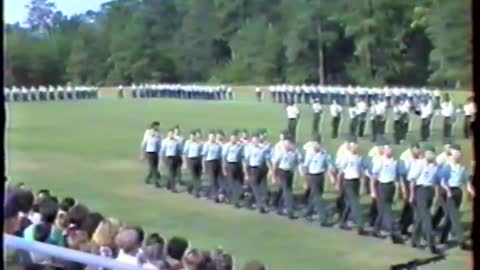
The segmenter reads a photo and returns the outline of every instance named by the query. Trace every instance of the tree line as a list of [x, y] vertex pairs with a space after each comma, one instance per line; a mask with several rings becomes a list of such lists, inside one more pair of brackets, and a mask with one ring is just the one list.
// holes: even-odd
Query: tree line
[[91, 11], [67, 17], [47, 0], [32, 0], [28, 6], [28, 18], [25, 26], [18, 23], [6, 25], [5, 77], [7, 85], [56, 85], [68, 83], [96, 85], [100, 86], [152, 82], [193, 82], [255, 84], [291, 83], [348, 84], [369, 86], [390, 85], [410, 86], [469, 87], [472, 79], [472, 50], [470, 1], [452, 0], [404, 0], [400, 1], [382, 0], [227, 0], [115, 0], [102, 4], [100, 11]]

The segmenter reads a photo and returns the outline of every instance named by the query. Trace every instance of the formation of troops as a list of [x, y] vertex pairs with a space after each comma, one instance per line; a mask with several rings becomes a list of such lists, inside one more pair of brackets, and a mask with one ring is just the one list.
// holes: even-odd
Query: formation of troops
[[[147, 84], [137, 85], [133, 84], [130, 88], [132, 98], [165, 98], [205, 100], [234, 100], [234, 94], [231, 87], [224, 86], [196, 85], [166, 84]], [[123, 86], [118, 86], [118, 98], [125, 98], [125, 90]]]
[[75, 100], [96, 99], [100, 98], [98, 88], [94, 87], [82, 86], [53, 86], [23, 87], [18, 88], [14, 86], [10, 88], [4, 88], [4, 96], [6, 102], [26, 102], [47, 101], [70, 100]]
[[[189, 193], [198, 198], [203, 196], [217, 203], [226, 203], [238, 208], [257, 209], [260, 213], [275, 212], [291, 219], [302, 218], [325, 227], [337, 226], [341, 229], [349, 230], [355, 228], [360, 235], [368, 235], [380, 238], [390, 237], [395, 244], [402, 244], [409, 239], [412, 247], [423, 248], [425, 242], [433, 254], [442, 253], [439, 244], [458, 245], [463, 249], [468, 249], [460, 217], [460, 206], [465, 192], [474, 197], [470, 169], [461, 163], [462, 149], [455, 143], [446, 144], [439, 154], [433, 146], [413, 143], [397, 158], [392, 148], [383, 137], [379, 137], [375, 146], [366, 154], [360, 152], [356, 137], [349, 136], [334, 155], [324, 149], [319, 133], [313, 133], [311, 140], [301, 147], [297, 146], [287, 130], [283, 132], [276, 143], [272, 144], [266, 140], [266, 129], [250, 135], [244, 130], [236, 130], [227, 137], [221, 130], [211, 130], [204, 139], [200, 130], [192, 130], [187, 138], [182, 137], [178, 126], [171, 129], [163, 136], [159, 133], [160, 122], [153, 122], [145, 132], [141, 145], [141, 158], [148, 160], [148, 173], [144, 182], [177, 193], [179, 184], [186, 185]], [[328, 180], [337, 193], [337, 201], [329, 204], [324, 198], [324, 190]], [[369, 217], [364, 217], [359, 200], [363, 192], [371, 199]], [[294, 182], [301, 177], [305, 179], [305, 192], [297, 199], [293, 192]], [[402, 203], [402, 213], [398, 218], [393, 215], [392, 208], [397, 199]], [[182, 168], [187, 169], [192, 179], [189, 183], [182, 181]], [[163, 167], [161, 176], [159, 169], [159, 162]]]
[[[388, 88], [384, 89], [322, 86], [323, 87], [309, 86], [269, 86], [272, 102], [287, 104], [287, 117], [289, 121], [288, 129], [291, 137], [295, 140], [295, 132], [300, 112], [295, 104], [311, 104], [314, 117], [312, 126], [315, 132], [319, 131], [323, 111], [329, 108], [331, 119], [331, 138], [338, 138], [339, 128], [342, 120], [348, 124], [348, 134], [360, 138], [366, 137], [367, 132], [371, 135], [371, 141], [375, 142], [379, 136], [384, 136], [387, 128], [393, 130], [393, 144], [399, 144], [406, 141], [411, 126], [411, 118], [416, 117], [420, 119], [419, 137], [421, 141], [427, 141], [431, 135], [432, 120], [439, 119], [443, 122], [443, 132], [442, 136], [445, 141], [451, 140], [453, 136], [453, 127], [455, 122], [459, 122], [463, 117], [463, 136], [468, 139], [471, 135], [470, 127], [477, 109], [471, 96], [463, 104], [455, 104], [448, 93], [443, 94], [439, 91], [402, 89], [398, 88]], [[263, 101], [263, 90], [256, 88], [256, 96], [259, 101]], [[393, 121], [387, 122], [390, 117]]]

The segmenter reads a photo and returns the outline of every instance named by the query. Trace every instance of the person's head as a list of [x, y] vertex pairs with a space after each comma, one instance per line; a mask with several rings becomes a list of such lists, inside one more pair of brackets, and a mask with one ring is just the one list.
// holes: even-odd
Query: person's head
[[70, 208], [74, 206], [76, 202], [72, 197], [64, 197], [60, 203], [60, 209], [65, 212], [68, 212]]
[[208, 135], [208, 141], [210, 142], [214, 142], [217, 138], [217, 134], [215, 132], [211, 131], [210, 131]]
[[450, 102], [450, 97], [449, 93], [445, 93], [443, 96], [444, 101], [448, 102], [449, 100]]
[[243, 269], [244, 270], [266, 270], [266, 267], [262, 262], [258, 261], [251, 261], [247, 263], [246, 263]]
[[197, 139], [196, 135], [196, 131], [194, 130], [192, 130], [189, 134], [189, 140], [194, 141]]
[[66, 241], [67, 245], [70, 249], [78, 250], [82, 247], [81, 246], [89, 242], [89, 238], [87, 232], [80, 230], [73, 230], [75, 231], [70, 231], [67, 235]]
[[188, 241], [185, 239], [181, 237], [173, 237], [168, 241], [167, 246], [167, 255], [172, 258], [178, 261], [180, 261], [183, 256], [189, 245]]
[[35, 241], [41, 242], [44, 243], [48, 241], [50, 235], [51, 229], [51, 224], [41, 223], [34, 226], [33, 237]]
[[451, 146], [451, 154], [452, 160], [456, 163], [460, 163], [462, 155], [461, 153], [461, 149], [460, 145], [456, 144], [455, 144]]
[[136, 226], [131, 229], [134, 229], [137, 233], [137, 244], [138, 246], [142, 246], [143, 242], [144, 242], [145, 234], [143, 228], [140, 227], [140, 226]]
[[216, 269], [219, 270], [232, 270], [233, 268], [233, 257], [229, 254], [223, 253], [216, 256], [215, 261]]
[[183, 265], [185, 270], [199, 270], [200, 266], [203, 261], [203, 257], [201, 253], [196, 249], [193, 249], [184, 255], [182, 259], [182, 263]]
[[202, 135], [202, 133], [200, 129], [197, 129], [195, 132], [195, 138], [198, 140], [200, 140]]
[[358, 154], [359, 148], [357, 143], [355, 142], [350, 142], [348, 146], [349, 149], [352, 154]]
[[81, 204], [74, 205], [76, 206], [71, 207], [67, 214], [66, 222], [69, 224], [76, 226], [78, 228], [80, 228], [85, 219], [89, 213], [89, 211], [87, 207]]
[[445, 144], [444, 145], [443, 150], [445, 153], [445, 154], [449, 155], [451, 151], [451, 144], [449, 143]]
[[285, 139], [285, 137], [287, 133], [284, 131], [279, 134], [279, 139], [280, 141], [284, 141]]
[[176, 138], [175, 137], [175, 135], [173, 129], [171, 129], [167, 131], [167, 138], [172, 139]]
[[158, 121], [155, 121], [151, 123], [151, 128], [157, 131], [159, 130], [160, 124]]
[[252, 145], [258, 145], [259, 143], [259, 136], [255, 134], [251, 137], [251, 141]]
[[99, 225], [100, 223], [104, 218], [100, 213], [96, 212], [92, 213], [89, 213], [85, 218], [81, 225], [80, 229], [86, 231], [89, 237], [93, 237], [92, 236]]
[[150, 233], [146, 239], [145, 244], [147, 246], [155, 244], [161, 244], [163, 246], [165, 245], [165, 241], [163, 237], [162, 237], [157, 233]]
[[179, 125], [177, 125], [173, 127], [173, 130], [174, 136], [178, 136], [182, 133], [181, 132]]
[[383, 155], [387, 158], [392, 158], [393, 156], [393, 149], [391, 147], [387, 146], [386, 146], [384, 147], [383, 148]]
[[58, 210], [58, 206], [54, 201], [50, 200], [43, 200], [39, 205], [39, 211], [41, 218], [42, 223], [47, 223], [45, 224], [53, 225], [56, 219]]
[[164, 257], [164, 245], [163, 245], [159, 243], [154, 243], [150, 245], [145, 246], [143, 250], [146, 258], [149, 262], [153, 262], [162, 260]]
[[138, 241], [139, 237], [137, 231], [133, 229], [126, 229], [121, 231], [116, 235], [115, 239], [115, 243], [118, 248], [124, 252], [131, 255], [135, 255], [137, 251], [140, 247], [140, 245], [138, 245]]
[[42, 189], [37, 192], [37, 199], [38, 201], [43, 199], [46, 198], [50, 197], [50, 191], [46, 189]]
[[234, 131], [230, 136], [230, 142], [232, 143], [236, 143], [238, 139], [238, 132]]
[[435, 161], [436, 156], [435, 155], [435, 150], [433, 146], [427, 145], [424, 150], [425, 158], [427, 161], [431, 162]]
[[101, 247], [103, 246], [110, 247], [114, 247], [114, 243], [115, 237], [119, 230], [119, 228], [107, 220], [102, 220], [96, 229], [92, 236], [92, 241], [96, 244]]
[[410, 149], [413, 155], [418, 155], [420, 152], [420, 145], [416, 142], [415, 142], [410, 145]]
[[33, 206], [34, 200], [34, 195], [32, 191], [24, 189], [18, 189], [18, 208], [20, 212], [25, 213], [25, 214], [30, 212]]
[[10, 234], [14, 234], [20, 229], [19, 214], [19, 209], [17, 201], [17, 196], [18, 196], [14, 190], [13, 192], [9, 193], [4, 204], [4, 233]]
[[67, 229], [68, 223], [67, 225], [66, 219], [67, 213], [63, 211], [59, 210], [57, 213], [56, 220], [55, 218], [54, 226], [58, 229], [63, 230]]
[[223, 131], [219, 130], [216, 132], [216, 140], [221, 141], [224, 139], [225, 135]]

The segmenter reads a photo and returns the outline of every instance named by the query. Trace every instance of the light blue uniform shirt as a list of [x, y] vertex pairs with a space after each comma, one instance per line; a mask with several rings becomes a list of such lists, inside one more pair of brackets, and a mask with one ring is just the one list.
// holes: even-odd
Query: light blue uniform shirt
[[217, 143], [212, 143], [208, 142], [203, 145], [202, 154], [203, 157], [205, 161], [220, 160], [222, 155], [222, 145], [221, 145]]
[[160, 153], [161, 149], [161, 137], [158, 135], [153, 135], [153, 134], [146, 137], [145, 138], [142, 143], [142, 149], [146, 152], [152, 153], [153, 152]]
[[191, 140], [187, 141], [186, 142], [183, 149], [183, 154], [189, 158], [197, 158], [201, 157], [202, 153], [202, 143], [190, 141]]
[[363, 172], [368, 169], [368, 165], [363, 158], [359, 155], [355, 155], [348, 153], [338, 161], [338, 170], [343, 173], [344, 177], [345, 180], [349, 180], [358, 179], [362, 176]]
[[380, 159], [374, 160], [372, 170], [373, 175], [377, 177], [379, 182], [382, 183], [388, 183], [396, 181], [397, 179], [400, 174], [400, 167], [397, 161], [391, 158], [387, 159]]
[[244, 149], [244, 160], [247, 166], [256, 167], [258, 167], [266, 165], [266, 164], [270, 158], [270, 152], [268, 147], [260, 146], [261, 145], [255, 146], [249, 143]]
[[426, 161], [423, 161], [423, 164], [418, 177], [415, 182], [418, 187], [418, 185], [423, 186], [431, 186], [435, 185], [439, 183], [441, 178], [441, 173], [440, 166], [434, 163], [426, 163]]
[[162, 144], [161, 154], [162, 156], [171, 157], [179, 156], [181, 152], [181, 144], [178, 140], [174, 139], [170, 139], [168, 138], [164, 140]]
[[445, 165], [444, 168], [442, 175], [442, 179], [443, 179], [442, 183], [450, 187], [456, 187], [458, 188], [463, 186], [467, 183], [469, 178], [469, 174], [465, 167], [463, 165], [459, 164], [451, 164], [449, 165]]
[[292, 151], [286, 151], [281, 153], [277, 153], [274, 158], [274, 162], [273, 163], [279, 167], [277, 168], [287, 171], [293, 171], [298, 164], [300, 164], [301, 160], [301, 155], [299, 151], [298, 150], [294, 150]]
[[308, 174], [317, 174], [325, 172], [328, 169], [332, 169], [333, 167], [331, 156], [327, 153], [323, 151], [318, 151], [320, 152], [310, 152], [307, 154], [303, 165], [306, 169]]
[[243, 145], [239, 143], [231, 144], [233, 143], [227, 143], [225, 149], [223, 153], [223, 160], [230, 163], [237, 162], [242, 162], [243, 156]]

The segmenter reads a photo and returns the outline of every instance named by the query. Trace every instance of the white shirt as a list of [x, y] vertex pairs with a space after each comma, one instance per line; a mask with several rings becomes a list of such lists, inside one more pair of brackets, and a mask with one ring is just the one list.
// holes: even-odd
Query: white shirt
[[348, 153], [344, 158], [340, 159], [339, 164], [339, 169], [344, 175], [344, 179], [348, 180], [357, 179], [361, 177], [363, 169], [363, 160], [361, 156], [359, 155], [355, 155], [351, 153]]
[[354, 118], [357, 114], [358, 113], [356, 108], [354, 107], [350, 108], [349, 107], [349, 112], [348, 110], [350, 118]]
[[359, 114], [364, 113], [366, 113], [368, 110], [368, 106], [366, 102], [362, 101], [361, 101], [357, 103], [357, 111]]
[[341, 106], [340, 105], [335, 103], [330, 106], [330, 112], [332, 117], [335, 117], [339, 115], [342, 111], [343, 110]]
[[257, 87], [256, 90], [256, 92], [261, 92], [261, 89]]
[[322, 107], [320, 103], [318, 103], [316, 102], [312, 104], [312, 108], [314, 113], [318, 113], [322, 111]]
[[386, 112], [386, 103], [384, 102], [380, 102], [374, 106], [374, 111], [376, 115], [384, 115]]
[[296, 119], [300, 113], [299, 109], [294, 105], [290, 105], [286, 107], [287, 114], [287, 118], [290, 119]]
[[426, 104], [422, 103], [420, 107], [421, 115], [419, 116], [423, 119], [430, 117], [433, 114], [433, 110], [431, 102], [430, 101]]
[[475, 114], [476, 110], [476, 108], [475, 103], [471, 102], [472, 103], [468, 103], [464, 105], [464, 112], [466, 116], [471, 116]]
[[436, 163], [440, 165], [444, 165], [450, 163], [450, 157], [446, 154], [448, 153], [443, 152], [437, 156], [436, 159]]
[[450, 102], [442, 102], [441, 105], [441, 113], [443, 117], [452, 117], [454, 113], [455, 109], [453, 104], [450, 100]]
[[137, 257], [126, 253], [121, 250], [120, 251], [116, 259], [114, 260], [120, 263], [122, 263], [130, 265], [139, 266], [139, 261]]

